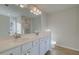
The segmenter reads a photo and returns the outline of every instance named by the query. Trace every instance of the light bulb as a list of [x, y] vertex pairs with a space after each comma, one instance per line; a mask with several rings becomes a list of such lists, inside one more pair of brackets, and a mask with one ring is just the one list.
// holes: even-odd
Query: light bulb
[[38, 14], [39, 13], [39, 9], [37, 9]]
[[40, 12], [39, 10], [39, 14], [42, 14], [41, 10]]
[[35, 7], [33, 7], [33, 11], [36, 11], [38, 9]]
[[36, 14], [36, 12], [33, 12], [33, 14]]
[[25, 6], [22, 4], [19, 6], [22, 8]]
[[31, 13], [33, 13], [33, 10], [30, 10]]
[[39, 15], [37, 12], [36, 15]]

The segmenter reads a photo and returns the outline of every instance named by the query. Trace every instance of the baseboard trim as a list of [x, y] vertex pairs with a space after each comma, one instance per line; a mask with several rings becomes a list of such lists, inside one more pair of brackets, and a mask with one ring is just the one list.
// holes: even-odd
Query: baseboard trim
[[61, 46], [56, 44], [55, 46], [58, 47], [65, 49], [72, 51], [77, 52], [79, 53], [79, 50], [71, 48], [65, 47], [66, 46]]

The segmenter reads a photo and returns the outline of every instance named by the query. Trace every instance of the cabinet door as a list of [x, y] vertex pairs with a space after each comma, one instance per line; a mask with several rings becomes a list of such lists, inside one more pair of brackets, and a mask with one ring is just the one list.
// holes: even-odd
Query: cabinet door
[[45, 44], [45, 40], [46, 39], [42, 38], [40, 40], [40, 55], [42, 55], [46, 53], [45, 50], [46, 49], [45, 47], [46, 45]]
[[45, 54], [49, 49], [50, 51], [51, 45], [51, 40], [50, 36], [45, 36], [47, 37], [42, 37], [44, 38], [40, 39], [40, 54], [44, 55], [42, 54]]
[[49, 49], [51, 49], [51, 35], [48, 36], [49, 44]]
[[24, 44], [22, 47], [22, 55], [31, 55], [32, 53], [32, 43], [26, 43], [28, 44]]
[[46, 44], [45, 48], [46, 46], [46, 52], [51, 49], [51, 38], [52, 37], [49, 36], [45, 37], [45, 46]]
[[21, 47], [17, 47], [6, 51], [0, 54], [3, 55], [21, 55]]
[[47, 36], [45, 40], [45, 43], [46, 47], [45, 45], [46, 51], [47, 52], [50, 48], [50, 40], [48, 36]]
[[32, 54], [35, 55], [39, 55], [39, 39], [34, 41], [33, 40], [33, 45]]
[[25, 49], [27, 50], [23, 51], [23, 55], [32, 55], [32, 48], [28, 48], [30, 49]]

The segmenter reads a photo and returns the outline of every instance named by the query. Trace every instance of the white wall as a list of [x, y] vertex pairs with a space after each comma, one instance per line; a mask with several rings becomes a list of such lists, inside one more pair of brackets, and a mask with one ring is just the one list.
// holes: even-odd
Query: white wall
[[78, 7], [76, 8], [72, 8], [58, 12], [59, 13], [55, 13], [51, 15], [49, 15], [48, 20], [48, 29], [49, 27], [52, 31], [53, 36], [52, 36], [54, 41], [58, 42], [57, 43], [57, 45], [68, 48], [72, 49], [77, 50], [79, 51], [79, 8]]

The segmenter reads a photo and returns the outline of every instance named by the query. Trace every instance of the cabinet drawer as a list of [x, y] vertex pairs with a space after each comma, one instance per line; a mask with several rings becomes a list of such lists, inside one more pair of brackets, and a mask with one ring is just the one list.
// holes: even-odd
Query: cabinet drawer
[[34, 41], [33, 42], [33, 46], [38, 46], [39, 44], [39, 40], [38, 39]]
[[45, 38], [41, 38], [40, 41], [40, 43], [45, 41]]
[[22, 50], [22, 55], [31, 55], [32, 53], [32, 48], [28, 48], [30, 49]]
[[30, 48], [32, 48], [32, 43], [28, 43], [23, 45], [22, 46], [22, 50], [26, 50]]
[[31, 55], [32, 51], [32, 43], [29, 43], [22, 45], [22, 55]]
[[10, 49], [0, 54], [3, 55], [21, 55], [21, 47], [15, 47], [17, 48]]

